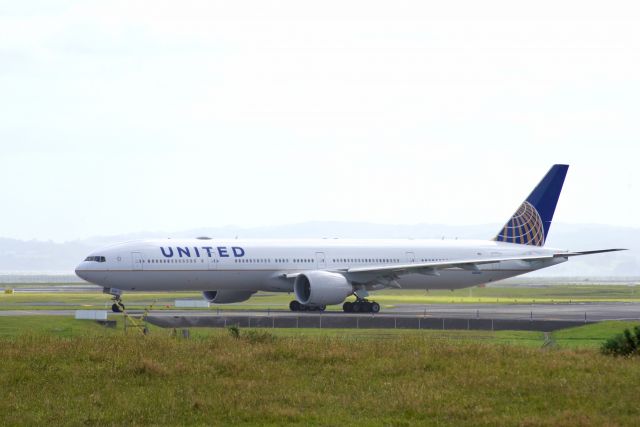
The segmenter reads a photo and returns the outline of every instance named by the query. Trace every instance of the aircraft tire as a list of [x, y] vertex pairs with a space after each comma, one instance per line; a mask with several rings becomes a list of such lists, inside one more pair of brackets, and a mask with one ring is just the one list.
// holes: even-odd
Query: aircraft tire
[[343, 304], [343, 312], [348, 313], [353, 312], [353, 303], [348, 301]]
[[377, 302], [373, 302], [371, 303], [370, 304], [370, 309], [369, 311], [373, 313], [378, 313], [380, 310], [380, 306]]
[[122, 312], [122, 310], [118, 304], [116, 303], [115, 302], [112, 306], [112, 312], [117, 313], [118, 313]]
[[296, 300], [294, 300], [290, 302], [289, 307], [292, 312], [301, 311], [301, 304]]

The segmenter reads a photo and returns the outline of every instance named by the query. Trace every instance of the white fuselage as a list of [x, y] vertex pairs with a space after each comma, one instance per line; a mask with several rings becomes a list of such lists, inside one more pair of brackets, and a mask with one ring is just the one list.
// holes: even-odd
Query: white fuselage
[[[107, 288], [115, 288], [125, 291], [188, 291], [231, 290], [292, 292], [293, 284], [286, 276], [301, 272], [318, 270], [332, 272], [345, 272], [351, 268], [398, 265], [436, 261], [458, 261], [473, 259], [546, 255], [559, 252], [548, 248], [491, 241], [449, 240], [357, 240], [332, 239], [298, 240], [165, 239], [128, 242], [97, 250], [77, 267], [76, 273], [85, 280]], [[415, 273], [400, 276], [397, 281], [402, 289], [456, 289], [482, 284], [515, 276], [564, 262], [566, 258], [560, 257], [535, 262], [519, 260], [480, 265], [474, 270], [459, 268], [442, 269], [435, 275]]]

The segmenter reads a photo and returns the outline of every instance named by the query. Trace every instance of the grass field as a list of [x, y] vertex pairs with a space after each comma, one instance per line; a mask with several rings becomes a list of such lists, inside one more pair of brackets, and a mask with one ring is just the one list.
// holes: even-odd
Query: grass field
[[191, 339], [170, 337], [170, 331], [154, 328], [144, 337], [131, 333], [125, 336], [121, 329], [107, 329], [89, 321], [77, 321], [59, 316], [0, 318], [0, 425], [124, 425], [143, 424], [166, 425], [283, 425], [538, 425], [561, 426], [590, 425], [637, 425], [640, 413], [637, 397], [640, 387], [640, 363], [633, 359], [616, 359], [599, 355], [597, 347], [601, 341], [631, 325], [623, 322], [608, 322], [560, 331], [552, 335], [558, 346], [542, 347], [543, 335], [537, 332], [281, 330], [240, 330], [238, 339], [223, 329], [192, 329]]
[[[546, 338], [544, 333], [533, 331], [499, 331], [457, 330], [369, 329], [266, 329], [270, 335], [281, 337], [339, 337], [357, 339], [391, 339], [401, 336], [419, 336], [437, 340], [476, 342], [521, 345], [541, 348], [549, 338], [556, 348], [597, 348], [607, 339], [619, 333], [625, 328], [631, 329], [640, 322], [624, 321], [608, 321], [552, 332]], [[123, 336], [125, 332], [122, 316], [111, 316], [117, 323], [115, 328], [106, 327], [91, 321], [79, 321], [69, 316], [18, 316], [14, 317], [0, 317], [0, 339], [15, 338], [23, 336], [47, 336], [69, 338], [93, 336]], [[226, 330], [215, 328], [190, 328], [190, 336], [195, 339], [215, 337], [227, 334]], [[173, 331], [146, 323], [151, 335], [170, 336]], [[126, 334], [137, 336], [135, 328], [130, 327]]]
[[[473, 288], [451, 291], [387, 290], [373, 293], [372, 298], [379, 302], [385, 310], [400, 304], [490, 303], [499, 303], [504, 304], [525, 303], [614, 302], [640, 302], [640, 286], [608, 285], [553, 285], [542, 287], [499, 287]], [[72, 293], [18, 293], [12, 294], [0, 294], [0, 310], [74, 309], [83, 308], [92, 308], [101, 309], [110, 306], [110, 296], [94, 292]], [[202, 294], [197, 292], [181, 293], [168, 293], [125, 293], [124, 300], [128, 309], [141, 309], [152, 304], [155, 309], [172, 309], [176, 299], [202, 299]], [[226, 310], [249, 309], [261, 310], [272, 309], [285, 309], [294, 296], [286, 294], [258, 293], [247, 302], [236, 304], [215, 305], [214, 309]], [[341, 306], [330, 306], [328, 310], [340, 310]]]

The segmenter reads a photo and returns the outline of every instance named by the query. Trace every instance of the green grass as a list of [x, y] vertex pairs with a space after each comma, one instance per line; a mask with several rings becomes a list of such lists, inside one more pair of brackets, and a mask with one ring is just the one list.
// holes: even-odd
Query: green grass
[[38, 336], [70, 337], [89, 336], [103, 336], [115, 334], [122, 335], [122, 318], [117, 319], [119, 328], [114, 329], [105, 327], [93, 321], [84, 321], [76, 320], [71, 316], [0, 316], [0, 338], [5, 338], [23, 336], [27, 335]]
[[[269, 332], [273, 336], [285, 338], [296, 338], [321, 337], [359, 340], [380, 339], [396, 339], [403, 336], [412, 336], [425, 337], [432, 340], [455, 342], [474, 342], [492, 344], [507, 344], [534, 347], [542, 347], [545, 342], [545, 333], [533, 331], [502, 331], [403, 329], [324, 329], [313, 328], [285, 329], [255, 329]], [[121, 336], [124, 332], [124, 318], [119, 315], [111, 315], [109, 319], [117, 322], [116, 328], [109, 328], [92, 321], [78, 321], [69, 316], [0, 316], [0, 338], [18, 337], [27, 335], [34, 336], [78, 337], [91, 336]], [[608, 339], [628, 328], [632, 328], [640, 322], [609, 321], [556, 331], [549, 336], [558, 348], [595, 348]], [[191, 338], [213, 338], [228, 334], [225, 329], [214, 328], [190, 328]], [[172, 333], [171, 329], [160, 328], [147, 323], [151, 335], [168, 336]], [[129, 324], [128, 334], [137, 335], [136, 330]]]
[[[544, 341], [544, 335], [538, 332], [522, 331], [478, 331], [391, 329], [326, 329], [308, 328], [296, 329], [268, 329], [270, 334], [280, 337], [340, 337], [359, 340], [364, 339], [392, 339], [404, 335], [411, 335], [428, 336], [433, 339], [464, 341], [476, 341], [496, 343], [507, 343], [537, 346], [541, 346]], [[116, 328], [109, 328], [92, 321], [82, 321], [76, 320], [70, 316], [30, 316], [0, 317], [0, 337], [15, 337], [28, 335], [70, 337], [123, 335], [124, 331], [124, 320], [122, 316], [112, 314], [109, 319], [117, 322]], [[208, 338], [227, 334], [226, 329], [214, 328], [190, 328], [190, 336], [196, 338]], [[173, 330], [146, 324], [152, 335], [169, 336]], [[134, 328], [130, 328], [128, 333], [135, 334]]]
[[[372, 293], [371, 297], [380, 303], [385, 310], [401, 304], [489, 303], [498, 303], [502, 304], [521, 303], [614, 302], [640, 302], [640, 286], [604, 285], [552, 285], [543, 287], [499, 287], [473, 288], [451, 291], [388, 290]], [[73, 293], [18, 293], [12, 294], [0, 294], [0, 310], [76, 309], [83, 308], [102, 309], [111, 305], [110, 296], [95, 292]], [[128, 309], [142, 309], [152, 304], [154, 309], [172, 309], [176, 299], [201, 299], [202, 295], [198, 292], [172, 293], [165, 292], [145, 293], [125, 293], [124, 300]], [[211, 309], [230, 310], [252, 309], [256, 310], [279, 309], [286, 309], [293, 296], [286, 294], [258, 293], [246, 302], [238, 304], [217, 305]], [[341, 310], [340, 306], [330, 306], [328, 310]]]
[[640, 388], [640, 364], [638, 360], [600, 356], [596, 347], [607, 338], [638, 322], [606, 322], [553, 332], [556, 346], [545, 347], [543, 333], [522, 331], [368, 330], [338, 329], [241, 329], [236, 339], [225, 329], [191, 328], [191, 339], [171, 337], [172, 330], [151, 326], [147, 337], [130, 328], [125, 336], [122, 316], [111, 316], [119, 322], [116, 329], [106, 328], [92, 321], [78, 321], [66, 316], [0, 317], [0, 425], [116, 425], [129, 424], [180, 425], [488, 425], [543, 425], [554, 426], [593, 425], [637, 425], [640, 409], [635, 400]]
[[640, 322], [626, 321], [608, 321], [588, 325], [560, 330], [553, 333], [552, 338], [558, 345], [564, 348], [574, 348], [578, 347], [599, 348], [603, 342], [612, 337], [623, 332], [625, 328], [632, 330], [634, 326], [640, 325]]
[[242, 330], [238, 339], [221, 330], [211, 336], [183, 340], [159, 334], [143, 337], [115, 335], [86, 335], [69, 338], [34, 334], [0, 339], [0, 425], [224, 425], [233, 424], [256, 425], [538, 425], [561, 426], [588, 425], [637, 425], [640, 413], [636, 397], [640, 389], [640, 365], [637, 360], [603, 357], [593, 350], [548, 349], [455, 340], [435, 340], [427, 334], [399, 334], [388, 339], [354, 339], [348, 335], [294, 336]]
[[[26, 309], [26, 307], [49, 309], [61, 309], [92, 308], [103, 309], [107, 304], [110, 308], [111, 302], [111, 297], [105, 294], [94, 292], [80, 292], [76, 293], [66, 292], [64, 293], [26, 293], [0, 294], [0, 308], [5, 310]], [[155, 308], [160, 309], [166, 308], [166, 305], [173, 305], [176, 299], [202, 299], [202, 293], [127, 293], [125, 298], [127, 303], [132, 306], [144, 307], [155, 302]], [[60, 305], [48, 305], [50, 304], [62, 304]]]

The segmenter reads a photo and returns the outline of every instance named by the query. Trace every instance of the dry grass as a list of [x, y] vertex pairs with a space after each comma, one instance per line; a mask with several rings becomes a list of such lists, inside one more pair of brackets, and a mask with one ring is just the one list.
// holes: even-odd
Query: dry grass
[[636, 360], [607, 358], [592, 350], [545, 350], [514, 346], [462, 342], [432, 341], [421, 335], [404, 335], [382, 340], [359, 340], [337, 337], [277, 337], [265, 332], [241, 332], [239, 339], [225, 334], [200, 339], [184, 340], [159, 336], [139, 337], [107, 336], [58, 337], [24, 336], [0, 339], [0, 425], [131, 425], [144, 424], [165, 425], [286, 424], [309, 425], [567, 425], [636, 425], [640, 411], [635, 399], [640, 391], [640, 363]]

